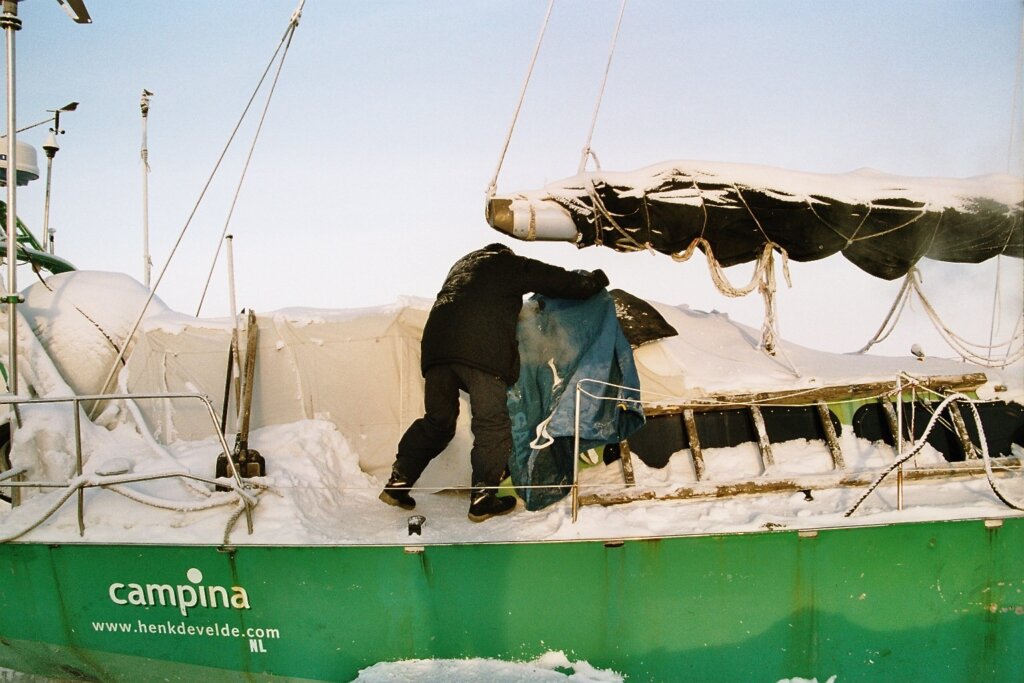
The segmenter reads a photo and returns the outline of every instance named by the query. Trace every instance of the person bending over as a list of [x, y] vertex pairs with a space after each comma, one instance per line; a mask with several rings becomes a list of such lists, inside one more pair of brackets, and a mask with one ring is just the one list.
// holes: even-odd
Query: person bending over
[[516, 328], [525, 293], [536, 293], [555, 298], [587, 299], [609, 284], [603, 271], [575, 272], [517, 255], [506, 245], [494, 242], [459, 259], [449, 271], [425, 324], [421, 346], [421, 369], [425, 382], [424, 394], [425, 414], [408, 427], [399, 443], [390, 478], [379, 497], [383, 502], [410, 510], [416, 505], [409, 492], [431, 460], [443, 451], [455, 435], [460, 389], [469, 393], [473, 439], [471, 454], [472, 480], [468, 519], [477, 522], [512, 511], [517, 503], [513, 496], [497, 496], [496, 492], [512, 452], [511, 426], [505, 391], [519, 379], [519, 358]]

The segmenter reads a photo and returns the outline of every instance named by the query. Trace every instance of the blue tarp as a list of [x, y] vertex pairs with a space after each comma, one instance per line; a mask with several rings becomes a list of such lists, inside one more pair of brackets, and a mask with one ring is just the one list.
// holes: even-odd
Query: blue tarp
[[608, 383], [583, 382], [580, 406], [580, 427], [581, 453], [599, 446], [620, 442], [642, 426], [645, 418], [639, 400], [639, 380], [630, 346], [616, 318], [614, 301], [606, 291], [585, 300], [554, 299], [536, 295], [525, 305], [517, 326], [521, 364], [519, 381], [507, 393], [514, 447], [510, 467], [513, 483], [529, 510], [538, 510], [564, 497], [572, 485], [576, 386], [582, 379], [597, 380]]

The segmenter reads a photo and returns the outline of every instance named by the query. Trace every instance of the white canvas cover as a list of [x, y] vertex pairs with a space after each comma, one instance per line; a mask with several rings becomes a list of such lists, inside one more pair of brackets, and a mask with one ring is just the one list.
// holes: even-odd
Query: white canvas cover
[[[431, 301], [409, 298], [389, 306], [349, 310], [291, 308], [257, 315], [258, 339], [250, 430], [316, 419], [332, 422], [358, 456], [360, 468], [377, 477], [386, 476], [404, 429], [423, 412], [423, 381], [420, 371], [420, 339]], [[944, 359], [886, 358], [816, 352], [782, 342], [785, 353], [799, 358], [796, 370], [782, 356], [770, 357], [758, 348], [755, 331], [720, 314], [657, 304], [656, 309], [680, 335], [642, 345], [634, 354], [644, 400], [664, 405], [719, 393], [810, 388], [861, 381], [892, 380], [901, 370], [917, 375], [957, 375], [971, 369]], [[113, 340], [123, 343], [148, 295], [144, 287], [128, 276], [93, 272], [59, 274], [29, 288], [20, 311], [69, 386], [78, 394], [97, 393], [117, 354]], [[218, 418], [222, 410], [232, 324], [231, 319], [199, 319], [171, 311], [154, 299], [134, 338], [126, 363], [118, 378], [120, 390], [135, 394], [181, 392], [208, 395]], [[195, 400], [139, 400], [137, 404], [151, 432], [162, 443], [216, 438], [208, 410]], [[469, 453], [472, 443], [468, 403], [463, 401], [456, 437], [445, 452], [430, 465], [420, 482], [424, 487], [441, 488], [470, 485]], [[226, 435], [231, 445], [237, 428], [235, 391], [232, 387]], [[276, 454], [263, 452], [270, 467]], [[243, 358], [246, 334], [241, 332]]]
[[[258, 338], [250, 430], [309, 419], [330, 420], [358, 453], [361, 468], [375, 476], [388, 473], [404, 428], [423, 413], [423, 382], [420, 371], [420, 340], [430, 301], [406, 298], [390, 306], [341, 311], [293, 308], [257, 315]], [[79, 394], [97, 393], [117, 354], [111, 338], [121, 343], [130, 330], [148, 293], [131, 277], [106, 273], [77, 272], [54, 276], [30, 288], [22, 312], [70, 386]], [[222, 410], [232, 324], [231, 319], [199, 319], [171, 311], [156, 299], [136, 332], [120, 381], [120, 388], [134, 394], [188, 392], [209, 396], [219, 419]], [[154, 436], [162, 443], [215, 437], [208, 411], [200, 402], [188, 399], [138, 400], [139, 408]], [[469, 408], [464, 402], [458, 433], [446, 452], [424, 473], [425, 486], [469, 485]], [[228, 409], [227, 435], [230, 446], [237, 428], [235, 391], [233, 382]], [[240, 343], [244, 360], [246, 335], [243, 316]], [[108, 286], [106, 295], [97, 296], [96, 287]], [[274, 453], [262, 453], [272, 463]]]
[[[420, 370], [420, 338], [430, 302], [408, 300], [386, 307], [347, 311], [287, 309], [255, 317], [259, 331], [252, 399], [251, 429], [312, 419], [330, 420], [359, 453], [360, 467], [374, 475], [387, 474], [404, 429], [423, 412], [423, 382]], [[210, 395], [218, 412], [222, 409], [230, 340], [230, 321], [205, 321], [168, 314], [146, 320], [126, 369], [127, 389], [133, 393], [192, 392]], [[158, 437], [166, 441], [180, 439], [193, 440], [210, 434], [208, 411], [194, 401], [174, 400], [173, 409], [151, 401], [143, 411]], [[469, 484], [468, 431], [464, 425], [449, 450], [459, 455], [441, 458], [424, 476], [424, 486]], [[236, 396], [233, 388], [228, 408], [228, 434], [236, 430]], [[241, 334], [241, 354], [244, 359], [246, 333]], [[274, 454], [264, 453], [269, 462]]]

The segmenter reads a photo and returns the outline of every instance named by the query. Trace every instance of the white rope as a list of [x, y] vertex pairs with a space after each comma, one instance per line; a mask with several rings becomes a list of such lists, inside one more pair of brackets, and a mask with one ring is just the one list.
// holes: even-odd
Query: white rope
[[960, 400], [970, 406], [975, 422], [986, 474], [991, 488], [999, 500], [1013, 509], [1024, 510], [1024, 503], [1017, 503], [1009, 499], [998, 487], [993, 477], [987, 441], [980, 416], [973, 400], [961, 393], [953, 393], [946, 397], [934, 411], [925, 428], [921, 437], [917, 442], [905, 455], [901, 454], [889, 467], [884, 470], [850, 508], [844, 514], [845, 518], [851, 516], [863, 502], [882, 482], [890, 473], [919, 453], [928, 442], [927, 438], [938, 421], [941, 414], [953, 401]]
[[[1020, 317], [1011, 337], [1004, 342], [990, 345], [979, 344], [969, 341], [957, 334], [945, 324], [941, 317], [924, 293], [919, 282], [915, 280], [911, 285], [933, 325], [947, 343], [965, 359], [980, 365], [988, 367], [998, 367], [1008, 365], [1024, 358], [1024, 336], [1020, 335], [1021, 330]], [[1006, 355], [1003, 362], [992, 363], [983, 351], [1006, 348]], [[1024, 311], [1020, 314], [1024, 318]]]
[[51, 516], [77, 491], [82, 487], [85, 477], [79, 477], [74, 480], [72, 480], [62, 494], [46, 509], [42, 513], [36, 520], [21, 530], [4, 536], [0, 536], [0, 544], [10, 542], [30, 532], [39, 526]]
[[912, 278], [917, 269], [912, 267], [905, 276], [901, 287], [890, 309], [879, 328], [871, 339], [856, 353], [861, 354], [866, 353], [872, 346], [885, 340], [894, 330], [908, 298]]
[[[696, 237], [684, 251], [671, 254], [671, 258], [678, 262], [684, 262], [690, 259], [698, 245], [703, 248], [712, 281], [720, 293], [726, 296], [736, 298], [743, 297], [758, 288], [763, 300], [765, 313], [762, 328], [761, 346], [769, 355], [773, 355], [782, 348], [778, 344], [779, 337], [778, 323], [775, 311], [775, 295], [777, 288], [774, 270], [774, 250], [778, 249], [781, 255], [783, 273], [788, 286], [792, 286], [788, 263], [788, 252], [775, 242], [766, 241], [756, 262], [750, 281], [740, 288], [732, 284], [714, 255], [711, 244], [703, 237]], [[797, 376], [801, 375], [783, 350], [782, 354], [791, 371]]]
[[582, 152], [577, 173], [582, 175], [586, 166], [587, 160], [591, 155], [591, 144], [599, 113], [615, 50], [619, 32], [626, 7], [627, 0], [622, 0], [616, 25], [613, 34], [605, 69], [599, 90], [591, 123]]
[[524, 82], [521, 91], [519, 99], [514, 111], [511, 123], [504, 142], [495, 171], [488, 186], [486, 195], [488, 200], [495, 195], [498, 177], [516, 124], [537, 59], [550, 18], [555, 0], [550, 0]]
[[542, 450], [552, 445], [555, 441], [548, 431], [548, 426], [556, 414], [553, 411], [549, 416], [540, 422], [536, 427], [534, 440], [529, 443], [530, 448], [536, 450]]
[[[1024, 358], [1024, 311], [1019, 316], [1014, 329], [1007, 340], [995, 343], [991, 341], [990, 329], [990, 344], [981, 344], [967, 340], [955, 332], [946, 324], [924, 292], [919, 271], [912, 267], [908, 272], [893, 304], [878, 330], [869, 342], [856, 353], [865, 353], [874, 345], [883, 341], [894, 331], [904, 308], [911, 295], [915, 295], [932, 325], [948, 345], [964, 359], [984, 367], [1005, 367]], [[1002, 360], [993, 360], [991, 352], [998, 349], [1006, 349]], [[993, 319], [995, 316], [995, 308], [993, 308]]]
[[[134, 420], [137, 432], [142, 438], [146, 445], [163, 460], [177, 465], [177, 459], [162, 445], [156, 439], [143, 416], [137, 402], [126, 398], [122, 403]], [[186, 479], [182, 481], [185, 488], [200, 495], [209, 496], [209, 492], [196, 482]], [[127, 382], [121, 378], [119, 382], [119, 387], [124, 393], [128, 393]]]
[[1002, 254], [997, 254], [995, 258], [996, 264], [996, 270], [993, 291], [988, 342], [989, 346], [987, 357], [987, 361], [991, 364], [991, 353], [997, 327], [997, 313], [1001, 296], [1001, 276]]
[[[629, 242], [636, 251], [649, 250], [649, 246], [639, 242], [625, 229], [621, 227], [604, 203], [596, 189], [593, 175], [589, 174], [585, 177], [588, 195], [591, 200], [592, 208], [595, 215], [595, 244], [603, 244], [603, 239], [600, 233], [602, 229], [598, 217], [602, 217], [621, 235]], [[620, 242], [618, 246], [623, 246]]]

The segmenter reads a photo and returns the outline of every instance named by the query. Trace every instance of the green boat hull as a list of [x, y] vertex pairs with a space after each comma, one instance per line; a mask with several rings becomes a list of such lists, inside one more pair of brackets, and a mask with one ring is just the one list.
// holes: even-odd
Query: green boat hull
[[801, 532], [789, 531], [601, 542], [446, 545], [418, 547], [346, 546], [256, 547], [0, 544], [0, 666], [58, 677], [91, 680], [272, 680], [276, 678], [347, 681], [375, 662], [420, 658], [490, 658], [524, 662], [552, 649], [641, 681], [773, 681], [794, 677], [825, 679], [836, 674], [840, 683], [898, 681], [1021, 682], [1024, 662], [1024, 518], [920, 523]]

